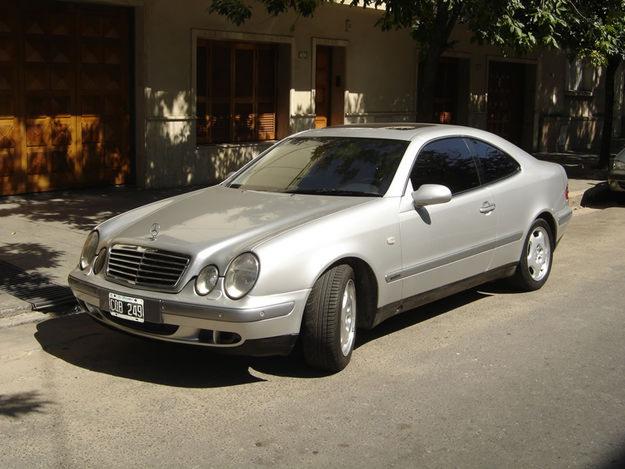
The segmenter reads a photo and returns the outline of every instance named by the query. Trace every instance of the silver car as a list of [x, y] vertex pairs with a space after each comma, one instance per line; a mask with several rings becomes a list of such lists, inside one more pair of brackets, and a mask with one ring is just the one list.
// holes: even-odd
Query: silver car
[[567, 176], [561, 166], [537, 160], [508, 141], [483, 131], [459, 126], [420, 124], [390, 124], [381, 126], [348, 126], [306, 131], [280, 141], [219, 185], [152, 203], [105, 221], [87, 236], [78, 267], [69, 275], [69, 283], [84, 309], [99, 322], [124, 332], [167, 341], [196, 344], [251, 355], [288, 354], [299, 339], [305, 359], [311, 366], [330, 371], [342, 370], [350, 361], [358, 328], [370, 328], [402, 312], [493, 279], [510, 277], [521, 290], [536, 290], [546, 282], [552, 266], [554, 249], [573, 214], [568, 204]]

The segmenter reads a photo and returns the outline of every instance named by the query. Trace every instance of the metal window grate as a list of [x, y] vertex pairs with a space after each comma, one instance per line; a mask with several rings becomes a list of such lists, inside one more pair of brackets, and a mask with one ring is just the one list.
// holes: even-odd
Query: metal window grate
[[190, 261], [190, 256], [157, 249], [131, 245], [115, 244], [110, 250], [107, 265], [107, 276], [114, 279], [133, 285], [144, 286], [152, 288], [163, 288], [170, 289], [176, 286], [180, 280]]

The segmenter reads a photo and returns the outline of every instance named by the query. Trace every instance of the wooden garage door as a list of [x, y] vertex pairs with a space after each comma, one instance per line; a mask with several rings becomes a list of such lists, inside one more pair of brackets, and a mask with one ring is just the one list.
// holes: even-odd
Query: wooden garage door
[[1, 195], [127, 182], [131, 171], [130, 151], [129, 86], [129, 9], [35, 0], [0, 1], [0, 191]]

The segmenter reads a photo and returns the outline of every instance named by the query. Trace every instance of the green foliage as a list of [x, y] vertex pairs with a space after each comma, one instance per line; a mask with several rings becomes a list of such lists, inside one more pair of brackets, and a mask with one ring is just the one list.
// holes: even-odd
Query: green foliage
[[[330, 3], [325, 0], [260, 0], [270, 15], [276, 16], [285, 13], [290, 10], [292, 10], [305, 17], [311, 17], [318, 6], [323, 3]], [[252, 13], [252, 8], [250, 4], [243, 0], [212, 0], [209, 11], [225, 16], [236, 25], [241, 25], [251, 17]]]
[[524, 53], [541, 46], [559, 48], [561, 40], [561, 30], [566, 24], [566, 20], [569, 10], [568, 0], [511, 0], [502, 2], [477, 1], [475, 5], [485, 11], [468, 19], [469, 27], [473, 31], [475, 39], [481, 42], [486, 42], [517, 53]]
[[572, 14], [562, 33], [566, 47], [574, 55], [587, 58], [597, 65], [604, 66], [611, 60], [620, 62], [625, 59], [625, 0], [570, 0]]

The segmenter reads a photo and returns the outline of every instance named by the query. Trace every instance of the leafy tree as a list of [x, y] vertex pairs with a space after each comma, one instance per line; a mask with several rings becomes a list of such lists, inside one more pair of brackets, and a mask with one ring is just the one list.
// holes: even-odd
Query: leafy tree
[[[562, 18], [567, 0], [335, 0], [259, 0], [270, 15], [279, 15], [291, 10], [305, 17], [311, 17], [322, 3], [341, 3], [356, 7], [383, 7], [382, 16], [376, 23], [382, 30], [407, 29], [420, 47], [420, 58], [422, 74], [419, 81], [417, 119], [421, 121], [433, 120], [433, 100], [439, 61], [445, 50], [452, 46], [450, 39], [451, 32], [458, 23], [465, 23], [473, 31], [474, 39], [480, 42], [489, 42], [521, 53], [540, 45], [557, 46], [557, 31], [561, 28]], [[253, 11], [246, 0], [212, 0], [210, 11], [224, 15], [238, 26], [251, 17]]]
[[570, 7], [572, 14], [568, 22], [561, 26], [560, 34], [563, 43], [574, 57], [579, 57], [591, 60], [595, 65], [603, 67], [605, 71], [605, 88], [604, 113], [599, 160], [599, 166], [605, 168], [609, 162], [612, 139], [615, 89], [615, 78], [618, 67], [625, 61], [625, 0], [571, 0]]

